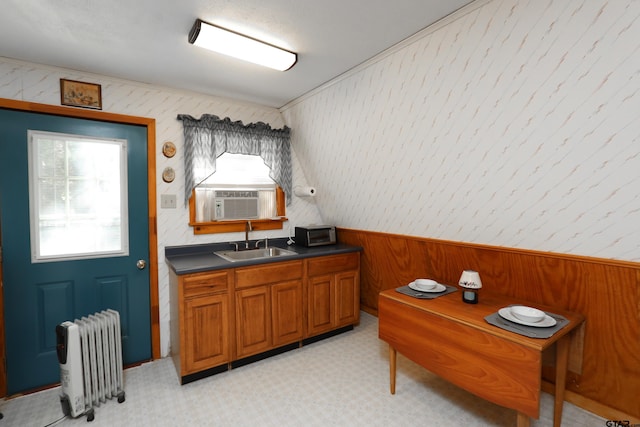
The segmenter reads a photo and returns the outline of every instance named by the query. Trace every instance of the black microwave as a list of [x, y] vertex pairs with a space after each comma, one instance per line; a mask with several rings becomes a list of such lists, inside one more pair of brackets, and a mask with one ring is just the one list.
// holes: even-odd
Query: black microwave
[[297, 245], [309, 247], [336, 244], [336, 231], [334, 226], [321, 225], [319, 226], [315, 226], [295, 227], [295, 242]]

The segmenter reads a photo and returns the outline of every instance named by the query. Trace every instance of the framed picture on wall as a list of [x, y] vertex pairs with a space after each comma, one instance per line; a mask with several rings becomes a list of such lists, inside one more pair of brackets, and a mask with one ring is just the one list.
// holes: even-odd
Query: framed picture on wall
[[60, 79], [61, 105], [89, 108], [102, 110], [101, 85], [97, 84], [77, 81], [64, 79]]

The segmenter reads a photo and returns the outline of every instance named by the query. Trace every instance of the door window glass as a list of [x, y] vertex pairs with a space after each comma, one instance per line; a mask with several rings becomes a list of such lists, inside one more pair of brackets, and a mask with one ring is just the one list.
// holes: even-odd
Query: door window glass
[[127, 141], [29, 130], [29, 175], [31, 246], [32, 262], [58, 261], [66, 259], [93, 258], [128, 255], [128, 229], [126, 163]]

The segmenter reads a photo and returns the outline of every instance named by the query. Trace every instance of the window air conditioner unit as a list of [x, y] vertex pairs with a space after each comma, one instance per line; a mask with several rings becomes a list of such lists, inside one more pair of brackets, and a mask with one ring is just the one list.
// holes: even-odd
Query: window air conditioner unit
[[251, 219], [257, 219], [259, 211], [258, 191], [246, 190], [215, 190], [214, 206], [215, 206], [214, 212], [215, 220]]

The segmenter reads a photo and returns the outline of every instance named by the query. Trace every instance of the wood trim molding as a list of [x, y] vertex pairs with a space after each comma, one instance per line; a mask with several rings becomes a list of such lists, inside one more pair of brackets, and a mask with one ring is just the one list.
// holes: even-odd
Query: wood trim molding
[[[196, 222], [195, 193], [194, 189], [189, 200], [189, 224], [193, 229], [193, 235], [238, 232], [244, 232], [248, 220], [232, 220], [204, 222]], [[252, 231], [282, 229], [284, 222], [288, 220], [285, 214], [285, 194], [279, 185], [276, 189], [277, 218], [261, 219], [250, 219]]]
[[[416, 240], [427, 243], [442, 244], [446, 244], [463, 248], [485, 250], [489, 250], [503, 253], [529, 255], [554, 259], [560, 258], [570, 260], [609, 265], [615, 265], [623, 267], [637, 268], [640, 272], [640, 263], [630, 261], [592, 257], [580, 255], [567, 254], [509, 247], [449, 240], [431, 238], [382, 232], [378, 232], [370, 231], [374, 234], [381, 237], [407, 239]], [[346, 233], [352, 232], [356, 233], [367, 232], [363, 230], [344, 228], [338, 228]]]
[[[147, 127], [148, 204], [149, 248], [150, 299], [152, 354], [153, 359], [161, 358], [160, 343], [160, 319], [159, 308], [157, 226], [156, 165], [156, 120], [152, 118], [139, 117], [101, 111], [36, 103], [23, 101], [0, 98], [0, 108], [46, 114], [67, 117], [80, 118], [115, 123], [140, 125]], [[0, 382], [0, 392], [1, 396], [6, 396], [6, 380], [3, 386]], [[4, 339], [0, 344], [0, 356], [5, 352], [5, 344]], [[6, 369], [4, 365], [0, 369], [0, 380], [2, 380], [2, 374], [6, 375]], [[1, 327], [4, 331], [4, 323]]]
[[[0, 397], [5, 397], [7, 394], [6, 367], [6, 356], [5, 339], [4, 316], [4, 299], [3, 274], [3, 269], [1, 248], [0, 244], [0, 365]], [[0, 228], [0, 243], [1, 239], [1, 225]]]
[[[624, 412], [585, 397], [573, 391], [565, 390], [565, 400], [581, 408], [598, 415], [608, 420], [620, 420], [629, 421], [629, 425], [635, 425], [640, 424], [640, 417], [635, 417]], [[549, 394], [554, 395], [555, 391], [555, 385], [548, 381], [542, 381], [542, 390]]]

